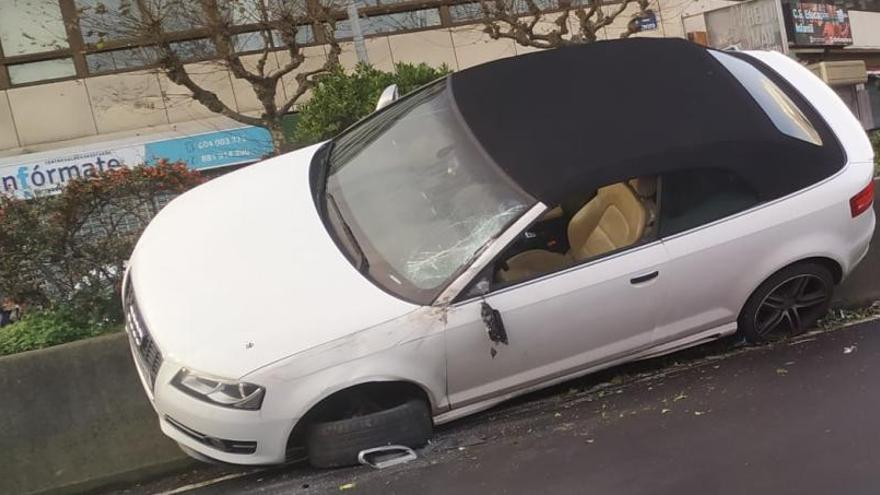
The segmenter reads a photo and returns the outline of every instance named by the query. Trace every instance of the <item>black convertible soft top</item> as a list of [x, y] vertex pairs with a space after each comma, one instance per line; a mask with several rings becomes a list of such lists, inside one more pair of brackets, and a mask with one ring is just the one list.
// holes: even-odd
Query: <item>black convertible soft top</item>
[[450, 75], [452, 97], [467, 127], [498, 166], [531, 195], [548, 205], [559, 203], [573, 193], [590, 191], [600, 186], [636, 176], [698, 168], [734, 169], [765, 201], [818, 181], [843, 165], [844, 155], [836, 138], [812, 106], [780, 76], [753, 58], [734, 53], [730, 54], [747, 59], [786, 92], [818, 130], [823, 143], [822, 147], [781, 133], [744, 87], [704, 48], [684, 40], [643, 38], [603, 42], [540, 52], [491, 62]]

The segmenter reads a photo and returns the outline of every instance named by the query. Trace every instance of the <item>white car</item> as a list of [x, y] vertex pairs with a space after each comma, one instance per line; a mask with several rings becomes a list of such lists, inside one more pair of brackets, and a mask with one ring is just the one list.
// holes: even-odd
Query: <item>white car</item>
[[315, 467], [355, 464], [359, 451], [390, 444], [415, 447], [425, 443], [435, 425], [486, 409], [511, 397], [617, 364], [677, 350], [739, 332], [753, 342], [806, 329], [825, 313], [834, 288], [866, 254], [874, 229], [872, 151], [864, 131], [835, 93], [805, 68], [777, 52], [718, 52], [679, 40], [645, 39], [598, 43], [505, 59], [455, 73], [391, 103], [329, 142], [302, 149], [218, 178], [174, 200], [152, 222], [135, 248], [123, 291], [132, 351], [146, 392], [159, 416], [162, 431], [196, 458], [239, 464], [277, 464], [305, 451]]

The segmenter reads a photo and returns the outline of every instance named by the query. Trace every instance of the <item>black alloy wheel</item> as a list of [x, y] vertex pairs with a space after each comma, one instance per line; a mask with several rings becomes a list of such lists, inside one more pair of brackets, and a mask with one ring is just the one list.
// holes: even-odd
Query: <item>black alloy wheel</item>
[[809, 329], [827, 312], [833, 293], [833, 279], [828, 269], [822, 265], [810, 263], [803, 263], [786, 268], [775, 274], [762, 284], [749, 299], [739, 319], [739, 328], [750, 342], [762, 342], [789, 335], [796, 335]]

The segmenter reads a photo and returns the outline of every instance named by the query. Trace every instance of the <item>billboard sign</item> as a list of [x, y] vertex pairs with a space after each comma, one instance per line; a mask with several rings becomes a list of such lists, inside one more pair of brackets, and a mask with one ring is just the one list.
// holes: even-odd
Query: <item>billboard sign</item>
[[7, 194], [26, 199], [41, 195], [57, 193], [66, 182], [79, 177], [93, 177], [101, 172], [119, 168], [155, 163], [159, 159], [185, 162], [189, 168], [198, 170], [257, 161], [274, 150], [267, 130], [257, 127], [242, 127], [179, 137], [174, 137], [137, 143], [120, 141], [103, 143], [74, 150], [69, 149], [0, 159], [0, 194]]
[[845, 6], [832, 3], [792, 1], [785, 6], [787, 31], [790, 39], [795, 46], [836, 46], [851, 45], [853, 41], [851, 28], [848, 13]]
[[733, 47], [743, 50], [773, 50], [787, 53], [787, 44], [783, 27], [782, 13], [778, 0], [751, 0], [706, 12], [704, 15], [709, 46], [720, 49], [724, 49]]

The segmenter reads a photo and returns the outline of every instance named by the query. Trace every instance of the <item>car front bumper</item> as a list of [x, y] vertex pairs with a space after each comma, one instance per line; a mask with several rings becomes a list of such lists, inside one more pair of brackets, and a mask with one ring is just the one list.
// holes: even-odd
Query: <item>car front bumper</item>
[[287, 441], [295, 422], [295, 418], [270, 418], [262, 411], [237, 410], [216, 405], [198, 399], [179, 390], [171, 384], [173, 377], [184, 366], [171, 360], [164, 360], [156, 373], [154, 386], [150, 386], [149, 373], [138, 356], [138, 350], [134, 342], [130, 339], [135, 366], [148, 398], [157, 414], [162, 432], [176, 442], [204, 456], [224, 463], [250, 465], [282, 464], [286, 459]]

